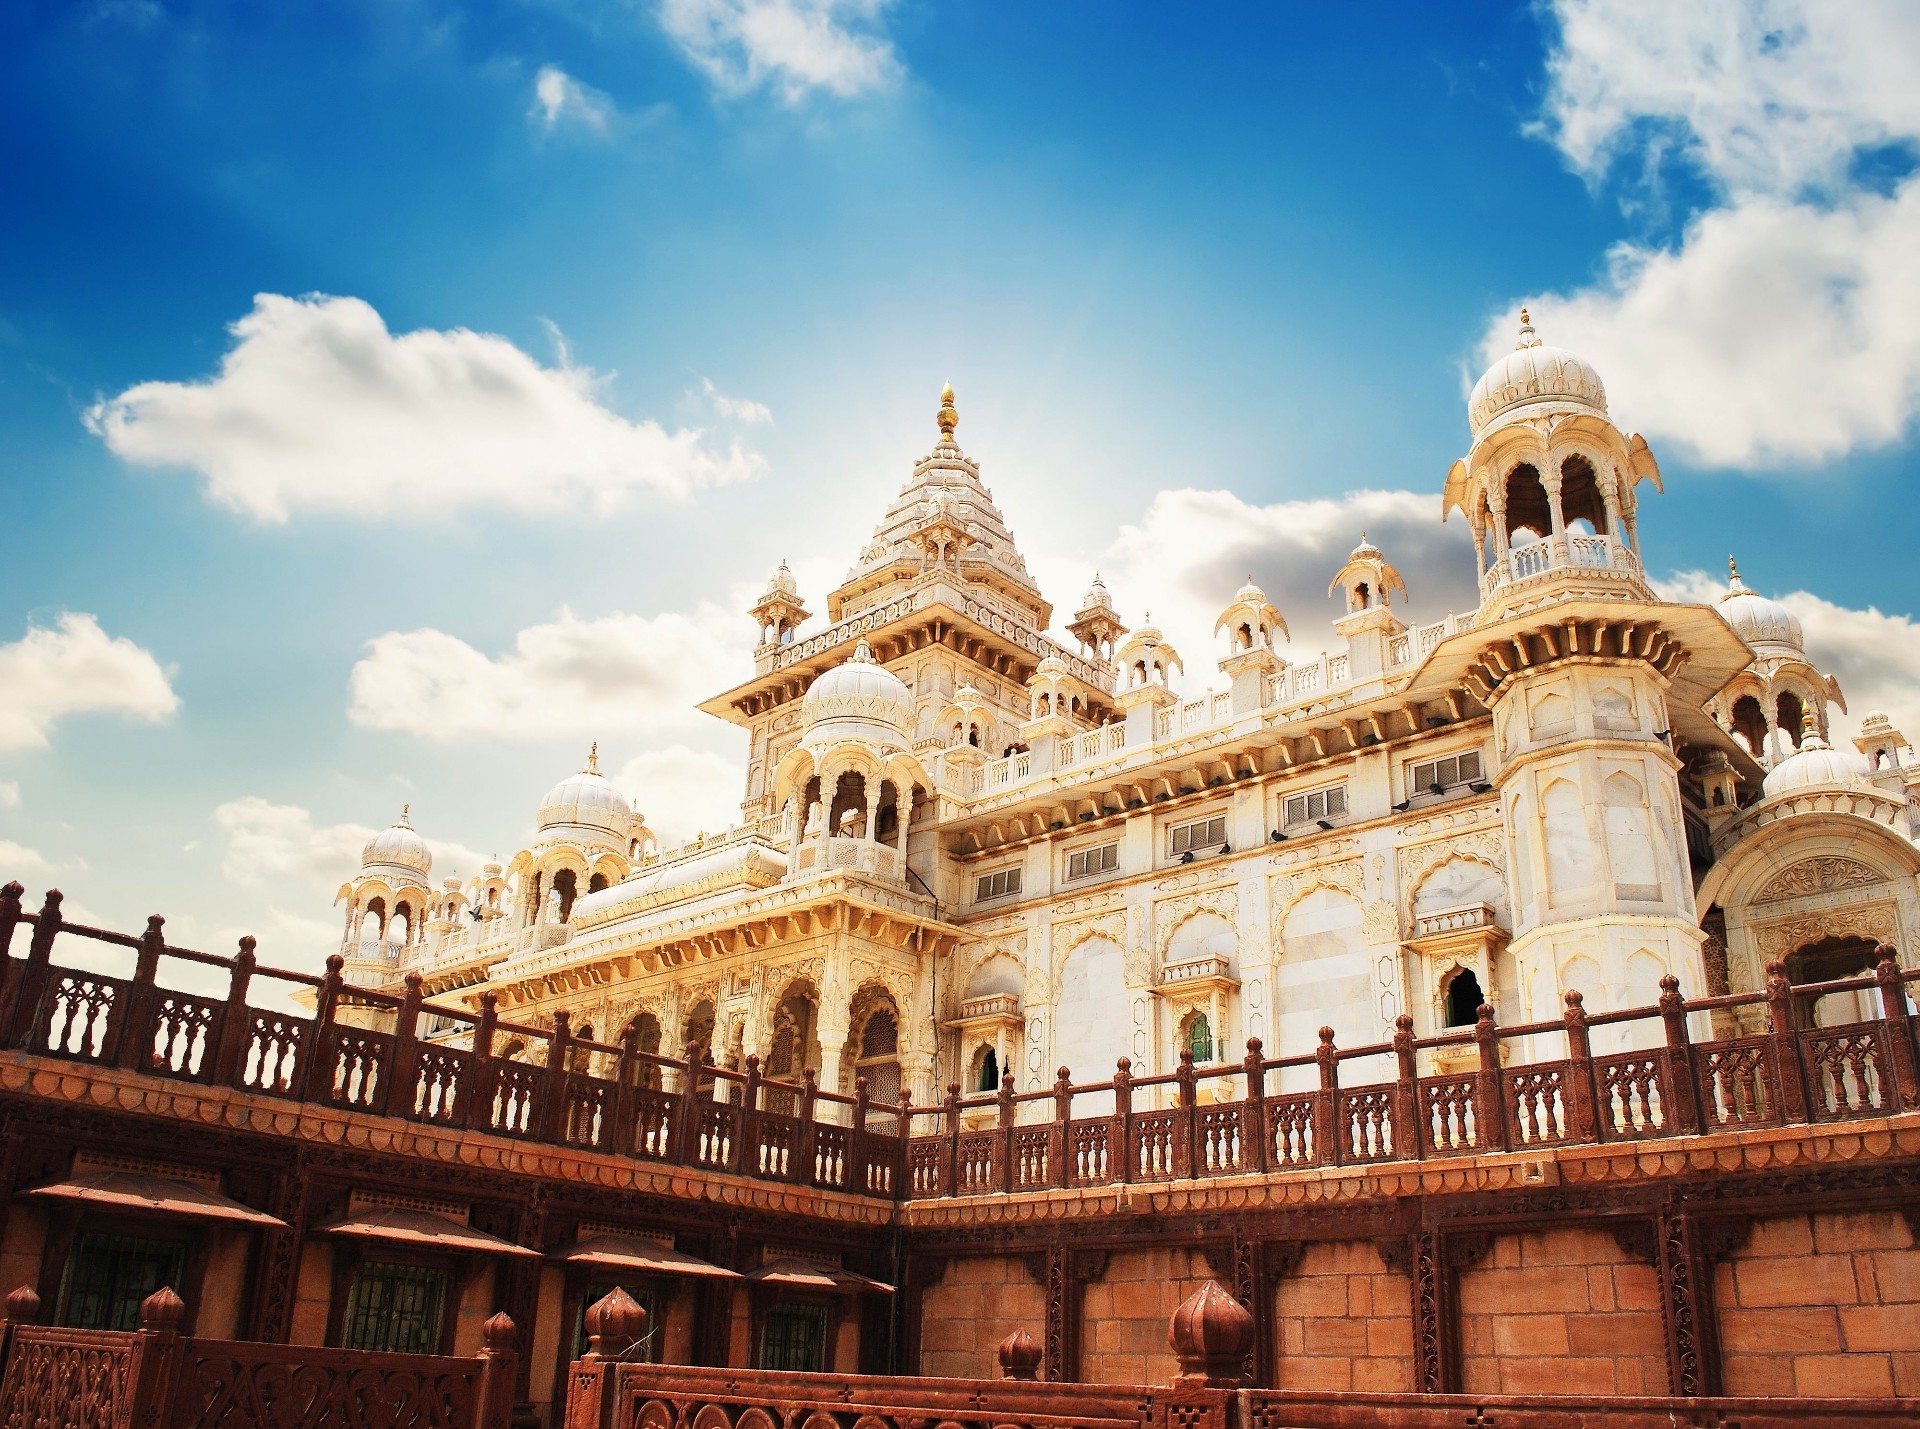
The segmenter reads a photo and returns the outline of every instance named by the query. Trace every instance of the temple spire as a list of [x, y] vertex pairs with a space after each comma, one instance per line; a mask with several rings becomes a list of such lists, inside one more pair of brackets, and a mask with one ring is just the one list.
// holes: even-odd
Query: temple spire
[[958, 422], [958, 414], [954, 404], [955, 400], [953, 389], [950, 381], [943, 385], [941, 396], [941, 406], [936, 417], [943, 443], [952, 443], [954, 431]]

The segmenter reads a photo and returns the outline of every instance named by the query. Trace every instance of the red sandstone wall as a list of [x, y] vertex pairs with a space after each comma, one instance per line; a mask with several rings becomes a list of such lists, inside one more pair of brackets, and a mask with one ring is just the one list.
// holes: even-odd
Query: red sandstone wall
[[1668, 1394], [1665, 1343], [1656, 1272], [1651, 1266], [1627, 1256], [1610, 1235], [1596, 1229], [1571, 1228], [1498, 1237], [1483, 1261], [1460, 1275], [1458, 1292], [1463, 1388], [1469, 1393]]
[[1205, 1281], [1214, 1278], [1203, 1256], [1190, 1250], [1152, 1248], [1111, 1253], [1104, 1277], [1084, 1289], [1079, 1380], [1109, 1383], [1165, 1385], [1178, 1371], [1168, 1340], [1168, 1324], [1175, 1309]]
[[1716, 1280], [1726, 1393], [1737, 1395], [1920, 1395], [1920, 1249], [1902, 1216], [1891, 1212], [1786, 1217], [1757, 1223], [1748, 1242], [1717, 1268]]
[[1296, 1266], [1279, 1281], [1275, 1295], [1273, 1332], [1276, 1338], [1275, 1387], [1284, 1389], [1410, 1391], [1414, 1388], [1410, 1280], [1388, 1269], [1370, 1242], [1308, 1245]]
[[952, 1260], [940, 1281], [927, 1289], [921, 1302], [920, 1373], [928, 1376], [996, 1378], [1001, 1374], [996, 1355], [999, 1344], [1016, 1329], [1023, 1328], [1039, 1342], [1045, 1339], [1045, 1291], [1026, 1272], [1018, 1258], [977, 1257]]

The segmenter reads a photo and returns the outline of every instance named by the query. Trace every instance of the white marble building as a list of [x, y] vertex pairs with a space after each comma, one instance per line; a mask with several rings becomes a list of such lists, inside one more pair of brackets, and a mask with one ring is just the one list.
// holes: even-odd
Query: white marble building
[[[1187, 661], [1150, 625], [1130, 630], [1097, 579], [1060, 642], [1047, 634], [1053, 615], [956, 433], [952, 389], [942, 393], [938, 441], [909, 477], [816, 628], [784, 564], [749, 614], [762, 634], [751, 673], [702, 708], [743, 728], [750, 750], [740, 826], [667, 850], [591, 760], [545, 796], [530, 846], [469, 882], [432, 883], [429, 851], [404, 820], [368, 843], [362, 869], [340, 889], [350, 979], [392, 983], [417, 970], [434, 1002], [468, 1007], [491, 990], [503, 1017], [538, 1025], [567, 1008], [575, 1030], [610, 1042], [631, 1023], [648, 1051], [704, 1045], [723, 1065], [755, 1054], [775, 1076], [815, 1068], [824, 1087], [935, 1100], [951, 1080], [976, 1093], [1011, 1071], [1021, 1092], [1047, 1087], [1063, 1064], [1081, 1081], [1104, 1080], [1123, 1056], [1139, 1077], [1239, 1057], [1252, 1036], [1273, 1056], [1310, 1055], [1326, 1026], [1344, 1048], [1385, 1041], [1403, 1013], [1422, 1035], [1470, 1022], [1483, 1000], [1507, 1023], [1559, 1017], [1564, 989], [1580, 988], [1590, 1013], [1652, 1002], [1669, 972], [1690, 995], [1757, 988], [1774, 958], [1800, 983], [1861, 971], [1882, 939], [1908, 960], [1920, 929], [1915, 756], [1882, 716], [1867, 715], [1856, 754], [1829, 747], [1829, 712], [1842, 702], [1788, 611], [1734, 579], [1718, 606], [1663, 602], [1640, 566], [1638, 524], [1661, 475], [1647, 443], [1612, 424], [1599, 374], [1523, 326], [1517, 348], [1482, 377], [1469, 402], [1470, 446], [1445, 477], [1443, 508], [1471, 528], [1482, 604], [1470, 615], [1410, 628], [1400, 574], [1364, 536], [1328, 591], [1343, 605], [1330, 654], [1292, 664], [1287, 621], [1252, 583], [1222, 600], [1215, 690], [1186, 695]], [[1822, 1023], [1856, 1016], [1827, 998], [1804, 1009]], [[1281, 1072], [1282, 1086], [1306, 1086], [1312, 1067]]]

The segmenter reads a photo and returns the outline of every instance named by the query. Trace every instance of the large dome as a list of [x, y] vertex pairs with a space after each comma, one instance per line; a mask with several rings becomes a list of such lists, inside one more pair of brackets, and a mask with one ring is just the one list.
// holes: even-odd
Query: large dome
[[1769, 797], [1815, 786], [1867, 786], [1871, 773], [1866, 761], [1858, 756], [1831, 748], [1814, 728], [1809, 728], [1803, 737], [1799, 751], [1781, 762], [1763, 780], [1763, 792]]
[[1803, 632], [1799, 620], [1784, 606], [1747, 588], [1740, 579], [1737, 569], [1729, 558], [1730, 582], [1729, 590], [1719, 603], [1720, 612], [1737, 633], [1751, 645], [1782, 644], [1804, 650]]
[[390, 870], [416, 876], [423, 881], [431, 874], [432, 856], [425, 842], [410, 825], [404, 810], [402, 818], [390, 827], [376, 834], [362, 847], [362, 872]]
[[634, 815], [633, 807], [614, 785], [597, 771], [597, 745], [586, 768], [554, 785], [543, 798], [537, 823], [542, 831], [567, 826], [589, 828], [626, 838]]
[[1519, 342], [1514, 351], [1495, 362], [1476, 383], [1469, 400], [1469, 419], [1473, 439], [1478, 440], [1497, 418], [1517, 408], [1542, 405], [1554, 410], [1590, 409], [1605, 417], [1607, 410], [1606, 393], [1600, 377], [1593, 367], [1567, 350], [1540, 343], [1523, 308]]
[[807, 688], [802, 705], [807, 741], [813, 744], [838, 737], [901, 745], [911, 738], [914, 718], [912, 695], [905, 683], [875, 660], [864, 638], [845, 662], [823, 673]]

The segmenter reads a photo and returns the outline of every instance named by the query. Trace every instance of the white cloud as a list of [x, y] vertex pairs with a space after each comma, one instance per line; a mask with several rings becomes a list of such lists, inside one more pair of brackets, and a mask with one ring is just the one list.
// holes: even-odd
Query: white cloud
[[469, 737], [534, 738], [565, 734], [601, 738], [620, 732], [652, 731], [706, 720], [692, 705], [740, 681], [747, 673], [753, 632], [744, 616], [708, 603], [690, 614], [670, 613], [649, 617], [621, 613], [585, 620], [564, 609], [555, 620], [519, 631], [509, 652], [492, 657], [455, 636], [433, 629], [386, 633], [374, 639], [351, 673], [349, 717], [357, 725], [442, 739]]
[[54, 865], [36, 850], [12, 840], [0, 839], [0, 882], [48, 875], [53, 872]]
[[731, 397], [719, 391], [711, 379], [702, 377], [703, 395], [718, 413], [724, 416], [743, 423], [769, 423], [773, 420], [770, 408], [763, 403], [748, 399]]
[[[1282, 650], [1290, 659], [1308, 659], [1335, 642], [1330, 623], [1342, 613], [1326, 588], [1364, 531], [1404, 575], [1413, 601], [1411, 609], [1425, 620], [1476, 606], [1471, 545], [1463, 524], [1441, 525], [1438, 496], [1404, 491], [1358, 491], [1343, 496], [1255, 505], [1228, 491], [1182, 489], [1159, 492], [1138, 522], [1124, 527], [1099, 563], [1103, 578], [1128, 625], [1139, 627], [1149, 613], [1182, 655], [1187, 672], [1179, 687], [1189, 694], [1226, 683], [1215, 667], [1222, 650], [1213, 623], [1250, 573], [1287, 618], [1293, 641]], [[1058, 624], [1070, 616], [1093, 573], [1050, 568], [1045, 582], [1062, 604]]]
[[668, 431], [653, 421], [630, 422], [603, 404], [604, 378], [571, 362], [563, 346], [556, 367], [546, 367], [504, 338], [465, 330], [422, 330], [395, 336], [372, 306], [356, 298], [259, 296], [252, 311], [230, 328], [235, 340], [214, 377], [198, 383], [147, 382], [94, 404], [86, 423], [119, 457], [139, 465], [189, 468], [201, 474], [209, 500], [264, 521], [283, 523], [295, 512], [328, 512], [372, 520], [441, 515], [463, 504], [549, 510], [588, 501], [603, 511], [639, 491], [680, 499], [703, 485], [754, 475], [761, 459], [736, 444], [721, 452], [705, 446], [699, 430]]
[[[1920, 177], [1904, 174], [1920, 141], [1920, 91], [1911, 83], [1908, 58], [1920, 47], [1920, 9], [1898, 0], [1831, 6], [1808, 0], [1753, 0], [1741, 5], [1687, 6], [1656, 0], [1556, 0], [1558, 31], [1541, 131], [1558, 144], [1576, 170], [1596, 181], [1633, 158], [1657, 184], [1662, 161], [1677, 157], [1705, 180], [1716, 201], [1671, 244], [1625, 242], [1611, 249], [1600, 281], [1578, 291], [1532, 298], [1544, 338], [1579, 351], [1600, 369], [1620, 420], [1711, 465], [1768, 465], [1827, 460], [1902, 440], [1920, 413], [1920, 344], [1907, 317], [1920, 302]], [[1863, 179], [1862, 160], [1890, 150], [1906, 155], [1887, 171], [1903, 176], [1892, 186]], [[1482, 347], [1488, 360], [1512, 345], [1512, 311], [1492, 320]]]
[[20, 804], [20, 789], [17, 781], [0, 781], [0, 807], [15, 808]]
[[[225, 842], [221, 868], [227, 878], [242, 885], [271, 886], [292, 881], [303, 889], [333, 891], [359, 869], [361, 849], [377, 830], [358, 824], [315, 825], [311, 812], [302, 805], [274, 803], [255, 794], [218, 805], [211, 815]], [[433, 878], [477, 873], [487, 856], [460, 844], [421, 834], [433, 856]]]
[[556, 65], [542, 66], [535, 78], [533, 104], [528, 114], [549, 136], [564, 126], [583, 129], [597, 135], [605, 135], [615, 114], [615, 105], [608, 94], [578, 80]]
[[902, 68], [891, 44], [879, 31], [878, 21], [889, 0], [663, 0], [660, 19], [667, 34], [722, 92], [738, 93], [769, 85], [791, 104], [818, 90], [845, 99], [892, 85]]
[[663, 846], [672, 846], [703, 832], [715, 832], [741, 822], [740, 803], [745, 791], [745, 768], [740, 763], [711, 752], [676, 746], [645, 752], [629, 760], [613, 778], [613, 782], [634, 801]]
[[0, 749], [45, 748], [55, 724], [71, 714], [112, 713], [151, 723], [167, 719], [180, 705], [167, 673], [151, 653], [126, 638], [109, 637], [92, 614], [63, 612], [52, 627], [30, 627], [23, 638], [0, 649]]

